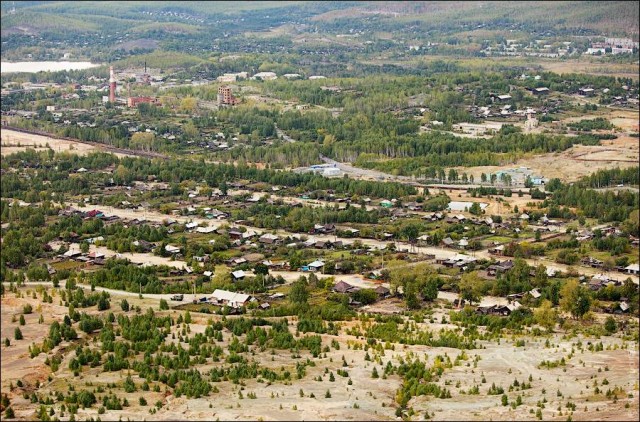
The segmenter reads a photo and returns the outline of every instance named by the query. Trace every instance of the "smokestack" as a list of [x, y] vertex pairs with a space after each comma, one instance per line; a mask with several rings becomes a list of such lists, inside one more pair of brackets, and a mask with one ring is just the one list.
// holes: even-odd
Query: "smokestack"
[[115, 102], [116, 81], [114, 73], [113, 66], [110, 66], [110, 77], [109, 82], [110, 86], [109, 101], [113, 103]]

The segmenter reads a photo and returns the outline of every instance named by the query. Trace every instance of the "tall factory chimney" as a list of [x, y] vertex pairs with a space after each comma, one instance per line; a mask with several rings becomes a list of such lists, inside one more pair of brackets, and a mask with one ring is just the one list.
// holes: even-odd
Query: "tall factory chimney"
[[110, 77], [109, 82], [110, 86], [109, 99], [110, 102], [115, 103], [116, 82], [116, 80], [114, 74], [113, 66], [110, 66]]

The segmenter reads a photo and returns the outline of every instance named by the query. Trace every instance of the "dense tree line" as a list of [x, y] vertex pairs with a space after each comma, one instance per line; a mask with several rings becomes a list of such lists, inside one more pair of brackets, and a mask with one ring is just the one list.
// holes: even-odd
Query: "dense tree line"
[[[417, 193], [414, 187], [392, 182], [381, 182], [363, 181], [346, 178], [326, 178], [317, 174], [269, 170], [245, 165], [210, 164], [200, 161], [185, 159], [153, 160], [129, 157], [104, 159], [108, 154], [90, 154], [86, 157], [64, 158], [65, 154], [58, 154], [34, 153], [17, 153], [4, 160], [1, 167], [7, 169], [12, 165], [20, 168], [36, 166], [40, 168], [38, 172], [27, 170], [30, 179], [23, 178], [17, 173], [4, 174], [1, 190], [2, 197], [10, 197], [24, 200], [28, 198], [36, 200], [42, 196], [52, 198], [52, 193], [61, 194], [93, 194], [90, 181], [104, 185], [113, 178], [115, 183], [120, 185], [129, 184], [136, 180], [147, 180], [147, 175], [156, 175], [159, 182], [175, 184], [191, 180], [205, 180], [209, 187], [219, 187], [236, 180], [249, 180], [288, 187], [297, 193], [313, 190], [332, 190], [339, 194], [366, 196], [381, 198], [399, 198]], [[114, 174], [92, 173], [76, 177], [69, 177], [69, 170], [83, 167], [89, 170], [101, 170], [110, 165], [116, 165]]]
[[600, 192], [585, 187], [598, 182], [598, 178], [606, 179], [617, 174], [621, 177], [628, 177], [630, 181], [637, 180], [637, 174], [633, 176], [627, 175], [619, 170], [614, 170], [610, 172], [602, 172], [582, 180], [575, 184], [565, 185], [557, 179], [552, 179], [546, 186], [546, 190], [553, 192], [551, 200], [547, 199], [542, 204], [543, 208], [552, 205], [560, 206], [561, 205], [580, 208], [586, 217], [597, 218], [603, 222], [617, 221], [622, 222], [628, 219], [639, 207], [639, 196], [637, 192], [627, 190], [616, 192], [612, 191]]

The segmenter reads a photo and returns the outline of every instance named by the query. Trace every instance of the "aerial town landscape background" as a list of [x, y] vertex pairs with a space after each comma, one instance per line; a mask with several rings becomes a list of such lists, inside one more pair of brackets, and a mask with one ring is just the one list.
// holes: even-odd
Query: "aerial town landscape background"
[[639, 182], [639, 2], [249, 1], [238, 2], [4, 1], [1, 5], [1, 85], [0, 420], [639, 420]]

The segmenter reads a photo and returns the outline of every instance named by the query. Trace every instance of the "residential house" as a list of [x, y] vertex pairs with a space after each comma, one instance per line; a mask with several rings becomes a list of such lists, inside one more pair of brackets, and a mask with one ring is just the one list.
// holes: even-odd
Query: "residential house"
[[235, 266], [244, 264], [248, 262], [244, 257], [234, 257], [236, 258], [232, 258], [227, 261], [229, 265], [235, 265]]
[[533, 289], [528, 292], [528, 293], [532, 298], [537, 299], [541, 297], [542, 295], [538, 289], [536, 288]]
[[252, 296], [245, 294], [232, 292], [224, 290], [216, 289], [213, 293], [211, 298], [213, 302], [218, 304], [225, 305], [232, 307], [240, 307], [244, 306], [249, 302], [255, 300]]
[[581, 95], [590, 97], [594, 95], [595, 94], [595, 90], [593, 88], [589, 88], [585, 87], [586, 88], [580, 88], [579, 90], [579, 94]]
[[104, 254], [100, 252], [95, 251], [88, 254], [87, 257], [91, 259], [104, 259], [105, 257], [105, 255]]
[[325, 264], [321, 261], [320, 260], [316, 260], [303, 267], [302, 268], [303, 271], [307, 271], [314, 272], [321, 271]]
[[479, 314], [487, 315], [491, 315], [508, 316], [514, 311], [518, 309], [522, 306], [518, 301], [505, 305], [478, 306], [475, 311]]
[[581, 264], [590, 266], [593, 268], [602, 268], [604, 263], [600, 260], [590, 257], [586, 257], [581, 260]]
[[104, 241], [104, 237], [102, 236], [97, 236], [99, 237], [95, 237], [87, 239], [87, 243], [91, 244], [95, 244], [97, 240], [98, 241]]
[[353, 237], [357, 237], [360, 232], [361, 231], [353, 228], [346, 228], [345, 227], [344, 232], [346, 232], [348, 236]]
[[82, 252], [79, 250], [74, 249], [70, 249], [64, 253], [63, 256], [63, 257], [68, 258], [75, 258], [82, 255]]
[[267, 233], [260, 236], [259, 241], [261, 243], [270, 245], [271, 244], [279, 244], [281, 241], [279, 237], [273, 234]]
[[311, 230], [311, 234], [327, 234], [334, 233], [336, 229], [334, 224], [315, 224], [313, 230]]
[[196, 222], [190, 222], [186, 224], [185, 225], [185, 229], [190, 231], [191, 230], [196, 229], [194, 228], [198, 227], [198, 223]]
[[550, 93], [550, 92], [549, 88], [545, 87], [542, 87], [538, 88], [527, 88], [531, 93], [537, 96], [542, 95], [546, 95]]
[[427, 245], [430, 238], [430, 236], [425, 234], [418, 237], [417, 240], [418, 246], [425, 246]]
[[198, 233], [200, 233], [207, 234], [212, 233], [216, 231], [216, 228], [214, 227], [198, 227], [194, 230]]
[[331, 247], [332, 245], [333, 244], [329, 241], [323, 240], [319, 240], [315, 242], [313, 246], [317, 249], [327, 249]]
[[629, 265], [625, 268], [626, 273], [630, 274], [637, 275], [640, 273], [640, 265], [637, 263]]
[[175, 254], [180, 253], [180, 248], [172, 245], [166, 245], [165, 247], [165, 251], [171, 254]]
[[244, 280], [242, 279], [244, 279], [246, 275], [244, 271], [242, 270], [236, 270], [238, 271], [233, 271], [231, 274], [234, 281]]
[[406, 208], [411, 211], [418, 212], [418, 211], [422, 211], [423, 207], [422, 204], [415, 202], [411, 202], [406, 204]]
[[152, 251], [155, 247], [156, 245], [153, 243], [148, 242], [144, 240], [137, 240], [131, 243], [136, 248], [136, 250], [145, 253], [143, 252], [148, 252]]
[[231, 240], [235, 240], [240, 239], [242, 238], [243, 232], [239, 230], [241, 229], [236, 228], [232, 228], [228, 230], [228, 235]]
[[511, 269], [514, 265], [513, 261], [509, 260], [507, 261], [499, 262], [499, 263], [492, 265], [487, 268], [487, 274], [490, 276], [495, 276], [499, 274], [503, 273]]
[[387, 298], [391, 296], [390, 291], [391, 290], [387, 288], [382, 286], [377, 286], [375, 290], [375, 291], [381, 299], [382, 298]]
[[502, 256], [504, 252], [504, 245], [499, 245], [492, 248], [489, 248], [488, 250], [490, 254]]
[[338, 281], [340, 282], [336, 283], [332, 289], [333, 292], [340, 293], [351, 293], [359, 290], [360, 289], [347, 283], [343, 281]]

